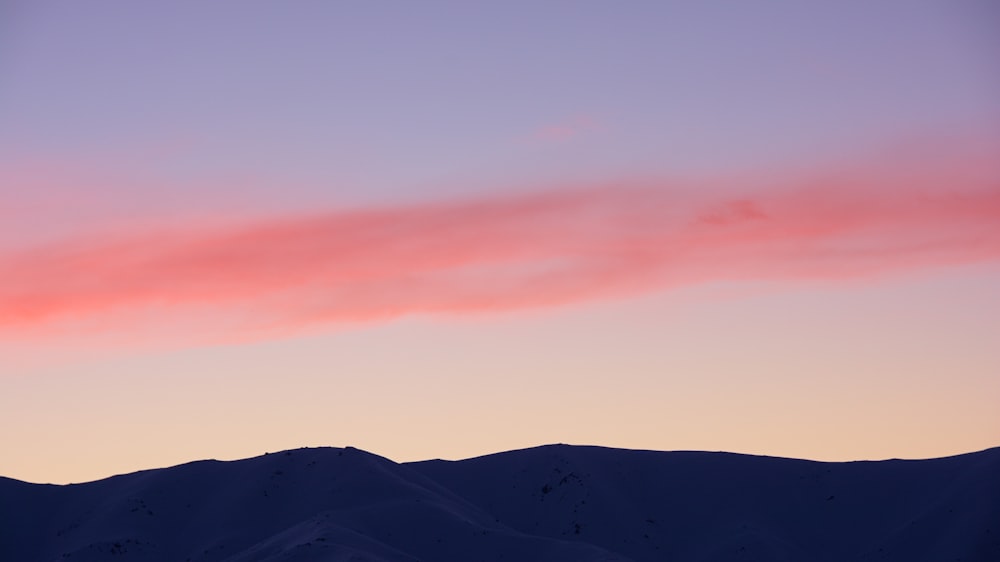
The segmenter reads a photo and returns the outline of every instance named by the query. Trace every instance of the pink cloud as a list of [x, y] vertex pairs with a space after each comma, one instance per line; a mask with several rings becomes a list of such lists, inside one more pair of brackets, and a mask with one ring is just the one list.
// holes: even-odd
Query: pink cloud
[[380, 321], [410, 314], [488, 312], [553, 306], [640, 294], [680, 286], [723, 280], [832, 280], [903, 273], [920, 269], [1000, 260], [1000, 176], [989, 160], [973, 156], [930, 159], [891, 159], [878, 165], [846, 167], [766, 189], [734, 190], [732, 184], [759, 185], [757, 178], [735, 178], [715, 189], [649, 181], [557, 189], [533, 194], [344, 211], [264, 217], [233, 224], [189, 224], [82, 236], [64, 242], [0, 253], [0, 332], [35, 339], [80, 330], [128, 333], [156, 323], [214, 338], [244, 338], [334, 324]]

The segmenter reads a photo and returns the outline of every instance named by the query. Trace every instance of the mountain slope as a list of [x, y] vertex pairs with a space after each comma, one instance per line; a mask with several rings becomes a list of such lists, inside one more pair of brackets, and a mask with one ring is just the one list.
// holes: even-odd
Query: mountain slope
[[412, 465], [419, 471], [442, 483], [515, 529], [547, 536], [575, 538], [622, 554], [634, 560], [905, 560], [1000, 559], [1000, 448], [952, 458], [917, 461], [827, 463], [721, 453], [632, 451], [587, 447], [549, 446], [455, 462], [429, 461]]
[[38, 485], [0, 478], [0, 560], [25, 562], [58, 560], [229, 561], [496, 561], [833, 560], [1000, 560], [1000, 449], [935, 460], [827, 463], [720, 453], [635, 451], [558, 445], [509, 452], [461, 461], [429, 461], [401, 464], [355, 449], [303, 449], [232, 462], [204, 461], [68, 486]]

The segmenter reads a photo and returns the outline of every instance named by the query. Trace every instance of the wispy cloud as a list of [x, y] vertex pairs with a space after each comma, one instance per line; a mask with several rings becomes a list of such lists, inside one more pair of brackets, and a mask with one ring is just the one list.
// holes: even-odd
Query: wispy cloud
[[575, 116], [564, 121], [547, 125], [536, 130], [532, 137], [535, 141], [547, 141], [551, 142], [568, 140], [586, 133], [597, 129], [597, 123], [592, 117], [584, 115]]
[[[900, 158], [875, 166], [856, 166], [786, 182], [772, 189], [707, 189], [663, 182], [626, 182], [472, 200], [268, 217], [223, 226], [199, 225], [89, 235], [60, 243], [0, 253], [0, 331], [37, 339], [58, 328], [126, 332], [136, 329], [136, 314], [146, 323], [169, 322], [181, 331], [207, 326], [216, 336], [237, 338], [332, 324], [386, 320], [409, 314], [505, 311], [619, 297], [718, 280], [826, 280], [900, 273], [924, 268], [1000, 260], [1000, 176], [986, 158]], [[759, 178], [737, 178], [727, 184], [757, 185]]]

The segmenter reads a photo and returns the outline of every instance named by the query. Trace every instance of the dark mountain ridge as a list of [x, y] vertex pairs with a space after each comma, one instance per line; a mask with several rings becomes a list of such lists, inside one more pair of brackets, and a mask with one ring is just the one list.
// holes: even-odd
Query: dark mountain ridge
[[552, 445], [463, 460], [399, 463], [353, 448], [296, 449], [238, 461], [202, 461], [66, 486], [32, 484], [0, 477], [0, 558], [3, 562], [130, 560], [175, 562], [240, 561], [636, 561], [690, 560], [843, 561], [1000, 561], [1000, 448], [940, 459], [831, 463], [724, 453], [639, 451], [580, 446]]

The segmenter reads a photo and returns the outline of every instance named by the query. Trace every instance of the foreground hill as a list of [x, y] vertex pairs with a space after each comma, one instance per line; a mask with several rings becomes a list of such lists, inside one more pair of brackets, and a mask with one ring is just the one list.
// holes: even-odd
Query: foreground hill
[[638, 451], [555, 445], [459, 461], [431, 461], [401, 464], [352, 448], [301, 449], [233, 462], [203, 461], [67, 486], [40, 485], [0, 478], [0, 560], [22, 562], [124, 560], [179, 562], [234, 561], [425, 561], [429, 562], [530, 561], [866, 561], [1000, 561], [1000, 448], [959, 456], [932, 460], [829, 463], [722, 453]]

